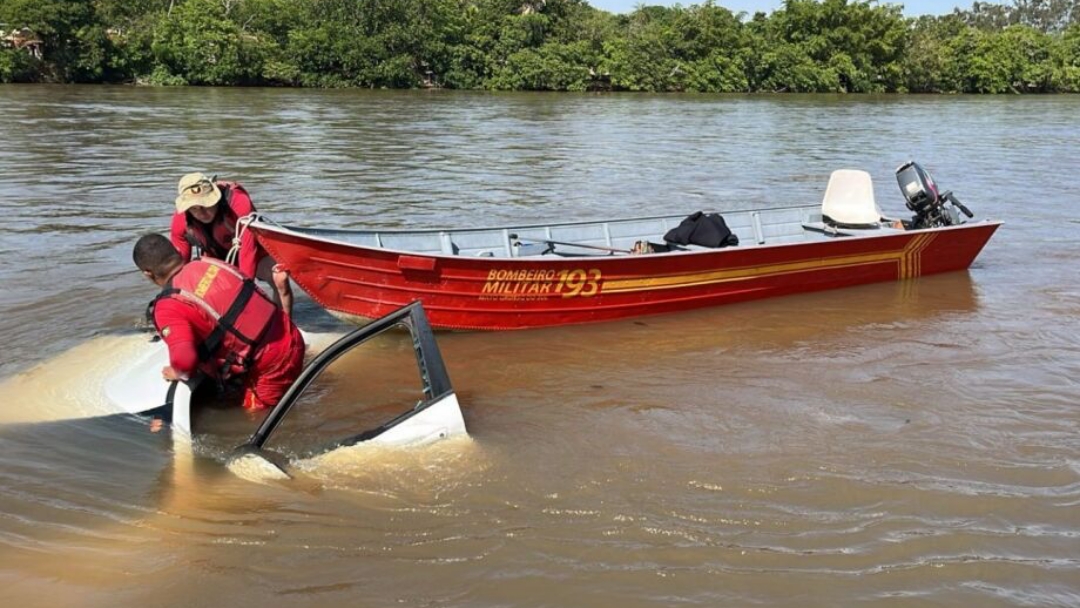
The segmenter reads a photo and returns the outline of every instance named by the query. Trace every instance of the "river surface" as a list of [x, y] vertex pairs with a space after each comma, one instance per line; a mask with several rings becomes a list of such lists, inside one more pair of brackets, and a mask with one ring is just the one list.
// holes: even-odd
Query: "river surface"
[[[1080, 602], [1080, 223], [1080, 97], [667, 96], [39, 86], [3, 86], [0, 90], [0, 575], [5, 606], [851, 606], [1079, 606]], [[123, 365], [125, 348], [146, 338], [135, 329], [154, 288], [131, 266], [130, 247], [141, 233], [166, 230], [177, 178], [194, 169], [245, 182], [259, 208], [278, 221], [314, 226], [439, 227], [680, 213], [818, 202], [833, 168], [864, 168], [874, 175], [879, 206], [894, 216], [905, 212], [892, 171], [909, 158], [918, 160], [978, 215], [1006, 221], [969, 271], [625, 322], [501, 334], [449, 333], [438, 337], [472, 437], [418, 450], [370, 450], [304, 465], [294, 481], [256, 485], [223, 468], [223, 455], [258, 423], [238, 410], [211, 410], [201, 422], [217, 430], [188, 450], [127, 417], [99, 417], [101, 376]], [[340, 430], [417, 392], [405, 336], [392, 334], [335, 365], [296, 423]], [[345, 329], [301, 295], [295, 317], [309, 331], [339, 335]]]

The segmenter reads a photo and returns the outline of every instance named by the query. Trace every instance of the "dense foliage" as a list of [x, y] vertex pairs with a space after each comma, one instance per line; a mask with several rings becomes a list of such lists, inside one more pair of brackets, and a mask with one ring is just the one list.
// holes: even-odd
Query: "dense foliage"
[[[975, 2], [970, 9], [939, 17], [904, 18], [899, 4], [880, 4], [875, 0], [788, 0], [772, 14], [735, 14], [710, 0], [698, 5], [666, 7], [641, 5], [630, 15], [616, 15], [595, 9], [582, 0], [0, 0], [0, 24], [7, 38], [0, 48], [0, 82], [23, 81], [76, 82], [133, 82], [161, 85], [258, 85], [324, 87], [439, 87], [463, 89], [757, 92], [1080, 92], [1080, 0], [1015, 0], [1009, 5]], [[34, 33], [34, 53], [7, 33], [18, 27]]]

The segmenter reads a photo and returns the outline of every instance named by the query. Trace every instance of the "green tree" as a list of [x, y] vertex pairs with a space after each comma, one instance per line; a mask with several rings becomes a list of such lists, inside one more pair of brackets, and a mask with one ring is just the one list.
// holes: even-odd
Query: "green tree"
[[673, 41], [674, 53], [680, 64], [679, 68], [686, 72], [685, 85], [688, 90], [707, 92], [721, 92], [744, 91], [748, 89], [749, 84], [746, 74], [746, 62], [749, 55], [749, 36], [743, 23], [728, 9], [717, 6], [710, 0], [704, 4], [690, 7], [675, 13], [672, 26], [677, 35]]
[[999, 32], [987, 32], [971, 28], [966, 29], [951, 41], [956, 54], [964, 92], [980, 93], [1043, 92], [1051, 90], [1054, 70], [1052, 61], [1050, 40], [1047, 35], [1028, 26], [1016, 25]]
[[613, 88], [631, 91], [680, 91], [685, 89], [687, 74], [676, 54], [676, 33], [670, 26], [679, 8], [670, 9], [662, 7], [639, 7], [630, 17], [626, 34], [609, 42], [603, 47], [607, 58], [603, 68], [610, 74]]
[[1013, 6], [994, 2], [981, 2], [975, 1], [970, 9], [964, 10], [958, 8], [954, 10], [953, 16], [961, 20], [965, 23], [978, 29], [989, 31], [997, 31], [1019, 23], [1019, 15]]
[[1080, 0], [1013, 0], [1013, 12], [1017, 21], [1042, 32], [1064, 31], [1071, 24], [1080, 23]]
[[[785, 73], [795, 75], [817, 70], [819, 76], [815, 79], [830, 90], [865, 92], [896, 90], [901, 86], [903, 70], [900, 63], [906, 49], [907, 29], [899, 5], [877, 6], [870, 0], [826, 0], [819, 2], [812, 0], [786, 0], [783, 8], [771, 14], [765, 29], [767, 40], [777, 48], [771, 60], [777, 71], [763, 79], [776, 88], [780, 85], [789, 90], [800, 90], [806, 81], [786, 82]], [[810, 62], [805, 64], [793, 55], [804, 53]]]
[[489, 81], [489, 86], [496, 89], [514, 90], [586, 91], [592, 81], [592, 74], [587, 64], [588, 51], [587, 44], [582, 42], [570, 44], [551, 42], [537, 48], [526, 48], [511, 54], [504, 65], [500, 67]]
[[156, 79], [178, 79], [190, 84], [207, 85], [231, 85], [254, 84], [261, 82], [263, 63], [269, 54], [271, 41], [256, 34], [243, 32], [239, 26], [229, 18], [230, 6], [216, 0], [188, 0], [177, 6], [157, 23], [151, 48]]
[[956, 50], [950, 42], [958, 33], [968, 27], [961, 18], [954, 15], [942, 19], [926, 16], [918, 18], [912, 24], [906, 58], [903, 62], [903, 83], [901, 90], [917, 93], [953, 93], [961, 91], [963, 87], [959, 74]]
[[9, 48], [0, 48], [0, 83], [25, 82], [33, 81], [39, 71], [36, 60], [29, 54], [23, 51]]
[[30, 29], [42, 39], [42, 61], [33, 63], [39, 71], [34, 79], [83, 82], [100, 80], [106, 76], [105, 66], [113, 49], [102, 25], [98, 22], [92, 5], [84, 0], [4, 0], [0, 5], [0, 23], [6, 23], [13, 27]]
[[135, 81], [162, 84], [244, 85], [249, 84], [332, 87], [425, 87], [551, 90], [606, 89], [636, 91], [1037, 92], [1078, 91], [1080, 0], [1014, 0], [1009, 5], [983, 1], [947, 16], [903, 19], [899, 5], [871, 0], [787, 0], [773, 14], [736, 15], [711, 0], [688, 6], [639, 6], [631, 15], [616, 15], [592, 8], [585, 0], [0, 0], [0, 24], [30, 28], [44, 40], [42, 60], [13, 49], [0, 49], [0, 80], [86, 82]]
[[1058, 91], [1076, 93], [1080, 92], [1080, 22], [1067, 28], [1054, 48], [1055, 64], [1053, 76], [1053, 88]]

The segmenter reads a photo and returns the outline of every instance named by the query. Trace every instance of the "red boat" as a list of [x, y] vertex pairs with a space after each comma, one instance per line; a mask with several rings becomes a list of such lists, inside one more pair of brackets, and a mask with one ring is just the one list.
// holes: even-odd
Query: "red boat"
[[[900, 221], [883, 217], [874, 200], [869, 173], [851, 170], [833, 172], [822, 205], [725, 212], [719, 222], [707, 215], [638, 218], [610, 221], [445, 230], [346, 230], [285, 227], [258, 217], [247, 221], [263, 247], [291, 272], [292, 279], [323, 307], [347, 320], [365, 323], [412, 302], [421, 301], [433, 327], [464, 330], [508, 330], [614, 320], [883, 281], [910, 280], [923, 275], [967, 269], [1001, 223], [987, 220], [964, 223], [959, 214], [972, 215], [950, 192], [940, 193], [928, 174], [914, 163], [907, 163], [896, 173], [913, 219]], [[725, 224], [735, 238], [724, 236]]]

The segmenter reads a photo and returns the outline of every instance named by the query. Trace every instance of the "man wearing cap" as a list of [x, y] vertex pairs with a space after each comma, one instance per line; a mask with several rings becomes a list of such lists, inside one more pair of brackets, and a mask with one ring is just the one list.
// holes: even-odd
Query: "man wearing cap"
[[[175, 201], [176, 211], [172, 219], [170, 233], [172, 243], [184, 261], [191, 261], [194, 248], [199, 248], [202, 256], [225, 260], [233, 244], [238, 219], [253, 213], [255, 209], [250, 197], [241, 184], [232, 182], [219, 182], [201, 173], [191, 173], [182, 177], [178, 186], [178, 195]], [[281, 305], [287, 315], [291, 315], [293, 296], [287, 272], [279, 268], [274, 261], [258, 244], [252, 232], [244, 231], [240, 239], [237, 264], [242, 274], [262, 280], [275, 287], [271, 294]]]
[[234, 267], [211, 257], [185, 263], [169, 240], [159, 234], [149, 234], [140, 238], [133, 249], [133, 261], [146, 277], [164, 289], [148, 306], [147, 315], [168, 347], [170, 364], [161, 370], [165, 379], [186, 381], [201, 376], [223, 381], [242, 377], [245, 386], [244, 409], [257, 410], [275, 406], [302, 371], [305, 346], [303, 336], [287, 314], [256, 286], [252, 278], [243, 275]]

